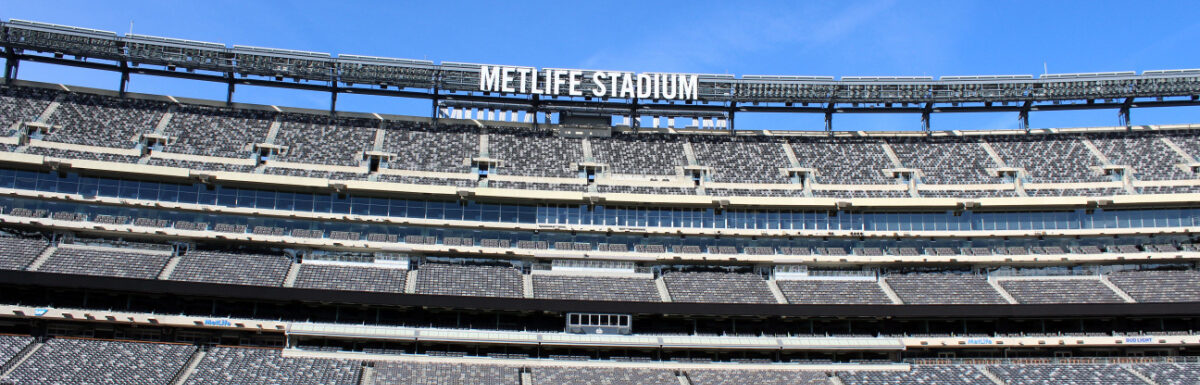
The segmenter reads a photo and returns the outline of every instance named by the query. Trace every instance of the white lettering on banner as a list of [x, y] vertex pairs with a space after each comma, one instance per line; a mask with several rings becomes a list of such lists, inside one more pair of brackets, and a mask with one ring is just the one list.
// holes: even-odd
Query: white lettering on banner
[[482, 67], [480, 75], [480, 89], [487, 91], [497, 90], [500, 86], [500, 80], [502, 71], [501, 67], [494, 67], [490, 70], [486, 67]]
[[641, 74], [630, 72], [611, 72], [597, 71], [592, 73], [590, 90], [581, 89], [586, 80], [584, 71], [576, 70], [557, 70], [547, 69], [539, 70], [527, 67], [488, 66], [482, 65], [479, 74], [479, 90], [485, 92], [536, 94], [558, 96], [584, 96], [585, 92], [594, 97], [599, 97], [680, 100], [699, 100], [699, 86], [698, 75], [690, 74]]
[[593, 83], [597, 86], [593, 90], [593, 96], [599, 97], [603, 97], [607, 90], [604, 83], [601, 78], [606, 76], [605, 72], [600, 71], [593, 73]]
[[577, 71], [573, 70], [569, 71], [568, 78], [568, 94], [571, 96], [582, 96], [583, 92], [577, 89], [580, 84], [582, 75], [582, 71]]
[[653, 86], [653, 79], [650, 75], [644, 74], [638, 74], [636, 83], [637, 95], [638, 99], [647, 99], [651, 97], [652, 93], [651, 93]]

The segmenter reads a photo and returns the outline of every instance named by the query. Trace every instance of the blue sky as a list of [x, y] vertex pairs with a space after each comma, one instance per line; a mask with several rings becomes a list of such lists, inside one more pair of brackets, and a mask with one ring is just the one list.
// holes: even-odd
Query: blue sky
[[[41, 21], [114, 31], [135, 33], [225, 43], [348, 54], [545, 67], [671, 72], [851, 76], [1024, 74], [1059, 73], [1200, 68], [1200, 51], [1195, 49], [1200, 27], [1194, 2], [1152, 2], [1152, 6], [1123, 1], [903, 2], [899, 1], [791, 2], [591, 2], [321, 1], [264, 2], [244, 1], [0, 1], [0, 18]], [[23, 63], [19, 78], [115, 89], [116, 74]], [[224, 85], [134, 76], [130, 91], [223, 99]], [[236, 101], [327, 109], [328, 94], [241, 87], [235, 97]], [[903, 130], [920, 128], [918, 115], [863, 114], [835, 116], [837, 130]], [[428, 102], [361, 96], [341, 96], [338, 109], [420, 115], [429, 114]], [[1016, 113], [934, 115], [933, 129], [991, 129], [1016, 127]], [[1062, 127], [1116, 125], [1116, 111], [1034, 113], [1030, 120], [1033, 127]], [[821, 115], [743, 114], [738, 117], [739, 129], [822, 129]], [[1200, 107], [1133, 110], [1134, 124], [1200, 123]]]

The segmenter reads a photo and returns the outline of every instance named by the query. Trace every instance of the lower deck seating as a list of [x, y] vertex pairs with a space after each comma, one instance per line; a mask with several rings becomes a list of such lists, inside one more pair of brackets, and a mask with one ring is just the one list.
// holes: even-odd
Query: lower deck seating
[[417, 273], [416, 293], [423, 294], [496, 297], [521, 298], [523, 294], [521, 273], [513, 267], [491, 266], [457, 265], [434, 263], [427, 263], [420, 266]]
[[1124, 291], [1137, 302], [1200, 302], [1200, 271], [1188, 270], [1190, 271], [1132, 271], [1112, 273], [1108, 278], [1112, 283]]
[[2, 365], [14, 358], [28, 345], [34, 341], [34, 337], [24, 336], [20, 336], [0, 335], [0, 365]]
[[115, 248], [79, 248], [59, 247], [40, 268], [39, 271], [70, 274], [90, 275], [148, 279], [156, 279], [171, 257], [167, 255], [130, 252]]
[[[1161, 362], [1135, 364], [1055, 363], [1008, 363], [983, 367], [977, 364], [914, 364], [907, 370], [897, 366], [882, 371], [854, 369], [853, 362], [889, 365], [889, 360], [851, 360], [846, 369], [832, 373], [809, 367], [774, 364], [767, 358], [732, 358], [730, 362], [759, 365], [780, 365], [776, 368], [738, 369], [724, 363], [712, 367], [662, 368], [605, 366], [604, 362], [622, 363], [654, 361], [646, 357], [611, 357], [611, 361], [596, 361], [580, 355], [548, 355], [553, 361], [538, 359], [522, 362], [530, 356], [522, 353], [489, 353], [493, 360], [466, 363], [449, 361], [463, 358], [463, 352], [427, 351], [427, 356], [448, 361], [385, 361], [370, 363], [373, 381], [365, 382], [363, 363], [355, 359], [285, 357], [279, 349], [217, 346], [209, 348], [183, 385], [320, 385], [397, 384], [436, 385], [648, 384], [739, 385], [824, 385], [834, 383], [849, 385], [994, 385], [983, 369], [1008, 385], [1077, 384], [1145, 385], [1135, 372], [1160, 385], [1196, 385], [1200, 364]], [[92, 385], [113, 384], [148, 385], [169, 384], [186, 366], [197, 350], [196, 345], [52, 337], [36, 349], [30, 348], [28, 358], [18, 365], [11, 360], [37, 340], [28, 336], [0, 335], [0, 365], [10, 364], [13, 370], [0, 384]], [[310, 352], [339, 352], [338, 346], [300, 345], [299, 349]], [[682, 364], [705, 364], [713, 362], [712, 357], [673, 359]], [[400, 351], [365, 347], [363, 353], [397, 355]], [[791, 363], [827, 365], [833, 361], [799, 359]]]
[[686, 375], [692, 385], [723, 385], [727, 384], [784, 385], [825, 385], [830, 383], [827, 376], [823, 372], [807, 371], [761, 370], [742, 370], [733, 369], [729, 370], [687, 370]]
[[196, 348], [191, 345], [68, 339], [56, 338], [48, 341], [35, 351], [5, 379], [14, 384], [44, 384], [48, 385], [89, 384], [109, 384], [154, 385], [167, 384], [188, 361]]
[[278, 286], [282, 284], [291, 264], [291, 260], [281, 255], [248, 254], [204, 251], [191, 251], [182, 256], [176, 268], [169, 278], [173, 280], [261, 286]]
[[914, 365], [910, 371], [872, 371], [850, 372], [838, 372], [837, 376], [845, 385], [881, 385], [914, 384], [961, 385], [995, 385], [982, 371], [972, 366], [962, 365]]
[[988, 370], [1009, 385], [1073, 384], [1137, 385], [1146, 385], [1144, 382], [1117, 365], [1086, 364], [1073, 365], [1037, 364], [1017, 364], [1015, 365], [1001, 365], [989, 366]]
[[680, 383], [675, 375], [670, 370], [661, 369], [627, 368], [553, 367], [535, 367], [531, 369], [532, 385], [588, 385], [595, 384], [618, 385], [676, 385]]
[[301, 264], [294, 287], [300, 288], [324, 289], [350, 291], [362, 291], [400, 293], [404, 291], [407, 270], [399, 269], [309, 264]]
[[279, 349], [216, 347], [208, 352], [184, 385], [252, 385], [261, 384], [284, 385], [308, 385], [312, 384], [333, 385], [358, 385], [361, 364], [355, 361], [326, 359], [298, 358], [283, 358]]
[[674, 302], [717, 303], [755, 303], [766, 304], [777, 303], [763, 278], [757, 274], [741, 273], [695, 272], [668, 272], [663, 275], [663, 279]]
[[1055, 280], [999, 280], [1001, 287], [1020, 303], [1027, 304], [1066, 303], [1120, 303], [1124, 301], [1114, 292], [1097, 279], [1076, 279], [1066, 280], [1059, 279]]
[[1003, 304], [1007, 303], [1001, 295], [992, 288], [984, 278], [970, 275], [938, 274], [907, 274], [887, 277], [886, 281], [905, 304]]
[[0, 269], [7, 270], [23, 270], [35, 260], [48, 246], [48, 242], [42, 239], [30, 238], [0, 237]]
[[775, 282], [790, 304], [891, 304], [892, 302], [883, 291], [877, 282], [873, 281], [802, 280], [793, 281], [779, 280]]
[[381, 362], [374, 365], [374, 384], [443, 385], [521, 385], [519, 368], [510, 366], [463, 364], [435, 363], [387, 362]]
[[581, 300], [658, 302], [660, 298], [655, 285], [651, 279], [616, 277], [578, 276], [534, 275], [533, 280], [534, 294], [536, 298]]
[[1140, 364], [1132, 366], [1135, 370], [1149, 378], [1159, 385], [1194, 385], [1200, 382], [1200, 364], [1194, 363], [1157, 363], [1153, 364]]

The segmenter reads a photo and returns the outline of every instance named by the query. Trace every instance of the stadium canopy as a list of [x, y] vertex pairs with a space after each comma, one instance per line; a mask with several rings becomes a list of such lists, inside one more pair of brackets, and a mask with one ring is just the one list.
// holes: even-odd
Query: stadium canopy
[[[1017, 112], [1022, 127], [1028, 127], [1029, 111], [1093, 109], [1116, 109], [1127, 125], [1131, 108], [1200, 105], [1200, 69], [1063, 74], [918, 77], [814, 76], [769, 75], [659, 74], [694, 76], [698, 83], [695, 99], [679, 100], [630, 97], [620, 98], [481, 91], [481, 68], [495, 67], [539, 70], [526, 66], [503, 66], [348, 55], [243, 46], [131, 34], [11, 19], [0, 24], [6, 57], [5, 80], [15, 78], [22, 61], [47, 63], [121, 72], [120, 92], [124, 92], [131, 73], [226, 83], [229, 103], [237, 85], [281, 87], [330, 92], [331, 111], [336, 109], [337, 94], [347, 93], [431, 99], [434, 118], [439, 105], [452, 104], [536, 112], [567, 112], [590, 111], [618, 116], [709, 116], [716, 114], [732, 119], [737, 112], [780, 112], [825, 114], [827, 130], [831, 128], [834, 113], [921, 113], [926, 130], [932, 113], [961, 112]], [[561, 70], [562, 73], [577, 73], [589, 81], [598, 70]]]

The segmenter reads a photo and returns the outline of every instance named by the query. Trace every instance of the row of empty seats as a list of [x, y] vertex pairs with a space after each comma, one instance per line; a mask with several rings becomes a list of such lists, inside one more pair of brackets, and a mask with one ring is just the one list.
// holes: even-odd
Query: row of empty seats
[[348, 266], [313, 264], [306, 263], [301, 265], [294, 287], [299, 288], [326, 289], [332, 290], [400, 293], [404, 292], [407, 270], [386, 268]]
[[127, 249], [109, 248], [82, 248], [58, 247], [38, 271], [71, 274], [109, 276], [129, 278], [156, 279], [168, 262], [171, 257], [167, 255], [139, 252]]
[[[1135, 372], [1161, 385], [1194, 384], [1200, 364], [1188, 363], [1100, 364], [1030, 364], [1022, 363], [978, 365], [958, 364], [914, 365], [908, 370], [841, 370], [837, 371], [764, 369], [676, 369], [557, 365], [528, 367], [480, 363], [469, 364], [442, 362], [385, 362], [370, 364], [373, 384], [459, 385], [488, 384], [522, 385], [523, 371], [533, 385], [609, 384], [613, 385], [646, 384], [672, 385], [681, 383], [679, 376], [694, 385], [739, 384], [773, 385], [794, 384], [808, 385], [827, 384], [833, 379], [846, 385], [935, 384], [958, 385], [993, 385], [986, 372], [1009, 385], [1072, 384], [1104, 384], [1143, 385]], [[357, 360], [284, 357], [279, 349], [218, 346], [199, 352], [196, 345], [66, 338], [52, 338], [31, 349], [29, 355], [0, 382], [17, 385], [165, 384], [186, 374], [185, 385], [231, 384], [324, 385], [357, 385], [364, 372], [364, 363]], [[14, 360], [29, 345], [36, 342], [33, 337], [0, 335], [0, 365]], [[188, 361], [202, 354], [192, 372], [184, 374]], [[761, 363], [757, 360], [742, 360], [748, 363]]]
[[[680, 166], [687, 166], [685, 144], [692, 148], [697, 166], [708, 166], [712, 182], [787, 184], [790, 177], [780, 169], [796, 166], [815, 171], [809, 178], [821, 184], [894, 184], [898, 179], [884, 170], [907, 167], [921, 171], [921, 184], [1005, 183], [993, 170], [1002, 166], [1024, 169], [1029, 182], [1100, 182], [1114, 180], [1099, 169], [1105, 165], [1131, 166], [1135, 178], [1143, 180], [1188, 180], [1197, 178], [1185, 165], [1197, 160], [1193, 135], [1174, 131], [1137, 131], [1078, 134], [1044, 133], [958, 137], [940, 136], [901, 136], [880, 138], [690, 134], [624, 134], [588, 139], [595, 162], [607, 164], [613, 174], [680, 176]], [[245, 159], [255, 156], [254, 144], [267, 142], [271, 125], [278, 122], [278, 133], [270, 139], [285, 150], [276, 158], [283, 161], [350, 166], [363, 162], [362, 152], [375, 149], [395, 156], [385, 160], [386, 168], [464, 173], [471, 169], [470, 159], [481, 155], [479, 136], [483, 129], [474, 125], [437, 125], [414, 121], [334, 117], [326, 115], [251, 109], [236, 109], [24, 87], [6, 87], [0, 98], [0, 122], [18, 123], [34, 121], [47, 110], [51, 100], [60, 101], [46, 121], [53, 129], [39, 139], [64, 143], [129, 149], [137, 146], [142, 135], [160, 131], [168, 140], [155, 149], [167, 152]], [[501, 174], [568, 178], [579, 177], [578, 163], [594, 161], [584, 158], [582, 139], [559, 137], [550, 129], [487, 127], [488, 145], [482, 152], [501, 162], [494, 171]], [[385, 140], [376, 147], [375, 133], [382, 128]], [[1185, 154], [1180, 154], [1164, 140], [1174, 141]], [[1094, 155], [1084, 141], [1092, 142], [1099, 153]], [[81, 152], [57, 155], [94, 157]], [[795, 165], [786, 152], [789, 148], [795, 156]], [[993, 148], [994, 157], [985, 150], [985, 144]], [[892, 148], [894, 162], [885, 149]]]
[[[1018, 303], [1125, 303], [1121, 295], [1103, 282], [1102, 278], [1137, 302], [1200, 302], [1200, 272], [1193, 270], [1137, 270], [1108, 273], [1102, 277], [1088, 276], [1060, 279], [1030, 277], [1006, 279], [1000, 276], [995, 283]], [[189, 251], [181, 255], [168, 280], [281, 287], [293, 261], [284, 255], [209, 251]], [[38, 268], [44, 272], [149, 279], [157, 279], [173, 254], [124, 248], [65, 245], [56, 249]], [[417, 293], [424, 294], [520, 298], [524, 296], [522, 272], [515, 267], [440, 263], [423, 263], [419, 268], [415, 285]], [[710, 303], [777, 303], [765, 278], [753, 273], [664, 271], [661, 277], [672, 301]], [[983, 275], [944, 273], [885, 274], [882, 278], [904, 304], [935, 304], [1008, 303]], [[657, 302], [661, 296], [652, 278], [627, 276], [532, 274], [532, 294], [535, 298], [576, 300]], [[404, 291], [408, 270], [365, 265], [311, 263], [300, 264], [294, 285], [298, 288], [399, 293]], [[786, 280], [774, 281], [784, 298], [791, 304], [892, 304], [877, 280], [834, 279]], [[0, 254], [7, 270], [23, 270], [49, 246], [44, 240], [0, 236]], [[883, 252], [872, 248], [864, 248], [860, 253]]]
[[307, 385], [311, 384], [334, 385], [358, 385], [361, 372], [361, 362], [342, 360], [282, 357], [278, 349], [237, 348], [233, 347], [215, 347], [206, 354], [184, 385], [253, 385], [262, 384], [285, 385]]
[[175, 269], [170, 276], [171, 280], [259, 286], [278, 286], [282, 285], [292, 263], [291, 259], [281, 255], [203, 251], [191, 251], [181, 256]]
[[111, 384], [150, 385], [160, 385], [169, 383], [183, 367], [197, 348], [192, 345], [109, 341], [56, 338], [46, 342], [31, 354], [3, 380], [16, 385], [34, 384], [49, 385]]

